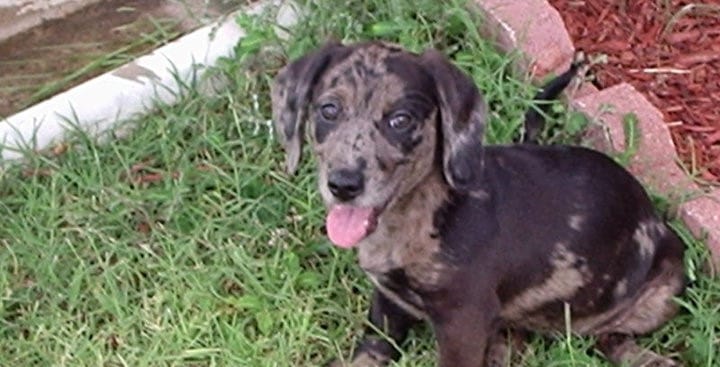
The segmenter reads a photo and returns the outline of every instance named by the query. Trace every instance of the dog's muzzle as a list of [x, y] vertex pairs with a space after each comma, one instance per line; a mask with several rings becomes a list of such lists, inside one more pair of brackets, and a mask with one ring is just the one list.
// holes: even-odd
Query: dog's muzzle
[[362, 172], [358, 170], [344, 169], [336, 169], [329, 173], [328, 180], [328, 187], [330, 192], [340, 201], [345, 202], [352, 200], [362, 194], [364, 190], [364, 176]]
[[345, 248], [354, 247], [368, 235], [373, 232], [377, 223], [378, 212], [375, 208], [359, 206], [350, 202], [364, 193], [365, 187], [365, 178], [362, 169], [353, 169], [343, 168], [330, 171], [327, 180], [327, 187], [338, 203], [330, 205], [326, 222], [326, 226], [329, 238], [335, 245]]

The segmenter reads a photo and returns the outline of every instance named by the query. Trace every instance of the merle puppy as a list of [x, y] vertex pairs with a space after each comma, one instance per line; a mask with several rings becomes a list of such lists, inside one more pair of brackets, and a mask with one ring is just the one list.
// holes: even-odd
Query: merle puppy
[[601, 153], [578, 147], [523, 144], [484, 146], [481, 141], [487, 106], [472, 80], [436, 50], [417, 55], [381, 41], [346, 45], [331, 43], [290, 63], [280, 71], [272, 87], [273, 117], [287, 156], [287, 170], [294, 173], [300, 160], [305, 123], [309, 121], [319, 177], [319, 189], [328, 209], [326, 224], [329, 239], [339, 247], [357, 249], [360, 265], [376, 285], [368, 317], [373, 325], [350, 360], [333, 362], [340, 366], [384, 366], [399, 355], [388, 340], [375, 334], [377, 328], [399, 344], [412, 326], [423, 319], [430, 322], [438, 340], [440, 367], [474, 367], [508, 365], [505, 333], [532, 331], [547, 334], [566, 330], [566, 316], [574, 333], [597, 336], [599, 350], [613, 363], [635, 366], [677, 366], [672, 360], [638, 346], [633, 337], [657, 329], [677, 312], [673, 298], [684, 289], [683, 244], [657, 215], [642, 186], [626, 170]]

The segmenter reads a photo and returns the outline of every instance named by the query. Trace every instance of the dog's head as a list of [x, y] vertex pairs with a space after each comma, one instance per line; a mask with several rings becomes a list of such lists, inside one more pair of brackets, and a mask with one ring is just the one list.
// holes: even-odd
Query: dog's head
[[300, 161], [305, 120], [310, 120], [314, 146], [318, 159], [320, 193], [330, 209], [327, 222], [329, 237], [338, 245], [349, 247], [355, 245], [372, 231], [384, 209], [427, 179], [434, 170], [440, 170], [448, 185], [456, 190], [472, 190], [476, 184], [482, 162], [481, 140], [486, 111], [485, 102], [472, 80], [437, 51], [431, 50], [419, 55], [408, 52], [396, 46], [377, 42], [348, 45], [331, 43], [291, 63], [279, 72], [272, 87], [273, 117], [278, 134], [286, 152], [286, 169], [293, 174]]

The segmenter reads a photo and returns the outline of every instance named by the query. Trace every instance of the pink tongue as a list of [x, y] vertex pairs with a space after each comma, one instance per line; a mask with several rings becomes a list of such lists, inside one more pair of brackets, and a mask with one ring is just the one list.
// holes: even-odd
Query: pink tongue
[[356, 245], [366, 236], [370, 225], [373, 212], [372, 208], [353, 207], [342, 205], [337, 205], [332, 207], [326, 219], [326, 227], [329, 239], [336, 245], [343, 248], [350, 248]]

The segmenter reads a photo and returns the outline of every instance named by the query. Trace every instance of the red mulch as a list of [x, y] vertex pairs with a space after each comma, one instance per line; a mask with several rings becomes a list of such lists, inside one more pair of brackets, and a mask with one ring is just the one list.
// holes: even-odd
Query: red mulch
[[[621, 1], [599, 0], [548, 0], [560, 13], [577, 49], [582, 50], [590, 57], [600, 54], [607, 54], [607, 63], [594, 65], [591, 69], [596, 85], [601, 89], [623, 82], [628, 82], [641, 92], [664, 113], [665, 122], [669, 125], [680, 157], [687, 167], [695, 167], [702, 179], [715, 183], [720, 183], [720, 0], [701, 0], [689, 1], [667, 0], [639, 0]], [[700, 8], [690, 4], [706, 4]]]

